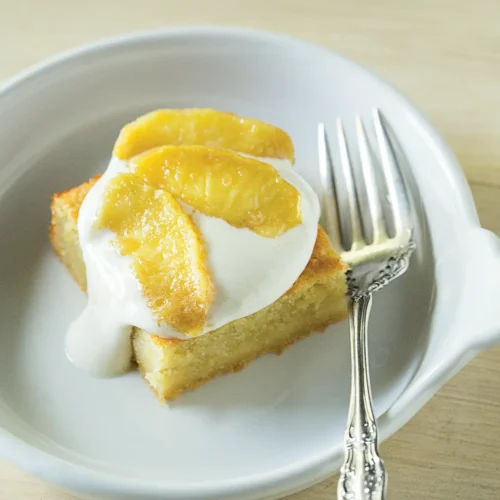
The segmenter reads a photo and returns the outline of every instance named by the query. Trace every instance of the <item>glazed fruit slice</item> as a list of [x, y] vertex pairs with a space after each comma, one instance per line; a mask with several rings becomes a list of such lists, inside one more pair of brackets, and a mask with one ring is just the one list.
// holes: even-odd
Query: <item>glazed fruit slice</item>
[[95, 223], [96, 229], [109, 229], [117, 235], [116, 244], [122, 256], [131, 256], [133, 268], [149, 307], [160, 325], [166, 324], [178, 331], [194, 337], [201, 332], [214, 296], [214, 287], [206, 263], [204, 244], [199, 230], [170, 193], [153, 189], [133, 174], [125, 173], [115, 177], [109, 182], [98, 217]]
[[206, 215], [221, 218], [237, 228], [248, 228], [262, 236], [273, 237], [283, 233], [301, 223], [301, 197], [297, 189], [285, 181], [271, 165], [239, 154], [231, 151], [200, 146], [163, 146], [146, 152], [132, 159], [129, 164], [131, 171], [151, 186], [164, 190]]
[[235, 114], [216, 111], [211, 109], [198, 109], [166, 109], [154, 111], [144, 115], [127, 125], [122, 129], [114, 147], [113, 155], [121, 159], [129, 159], [152, 148], [165, 145], [202, 145], [232, 150], [257, 157], [278, 158], [289, 159], [293, 164], [294, 158], [294, 150], [292, 141], [286, 132], [276, 127], [260, 121], [241, 117]]

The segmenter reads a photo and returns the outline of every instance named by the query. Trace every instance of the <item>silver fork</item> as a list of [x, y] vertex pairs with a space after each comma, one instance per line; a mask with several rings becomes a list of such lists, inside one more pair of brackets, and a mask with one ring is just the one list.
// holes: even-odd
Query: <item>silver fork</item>
[[[345, 460], [340, 472], [338, 487], [338, 500], [382, 500], [386, 497], [387, 474], [378, 450], [377, 426], [373, 411], [367, 348], [367, 327], [372, 301], [372, 294], [406, 271], [414, 248], [410, 198], [389, 139], [386, 126], [379, 110], [374, 110], [373, 124], [378, 152], [378, 161], [372, 152], [362, 120], [356, 117], [356, 133], [358, 148], [357, 163], [352, 162], [342, 121], [337, 122], [337, 135], [339, 158], [339, 169], [333, 162], [325, 127], [320, 124], [318, 138], [320, 164], [324, 194], [325, 221], [332, 243], [350, 269], [347, 273], [349, 319], [351, 342], [351, 398], [345, 440]], [[389, 201], [384, 210], [383, 201]], [[360, 165], [357, 171], [353, 165]]]

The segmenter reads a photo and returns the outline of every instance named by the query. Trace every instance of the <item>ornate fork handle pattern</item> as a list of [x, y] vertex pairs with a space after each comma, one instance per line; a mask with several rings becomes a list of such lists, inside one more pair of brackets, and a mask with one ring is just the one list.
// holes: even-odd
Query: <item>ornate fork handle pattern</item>
[[349, 301], [352, 364], [351, 401], [349, 412], [348, 423], [345, 439], [345, 459], [338, 485], [338, 498], [349, 500], [382, 500], [386, 499], [387, 476], [383, 462], [378, 453], [378, 444], [377, 429], [372, 404], [367, 351], [367, 326], [372, 300], [371, 292], [357, 295]]
[[350, 270], [346, 272], [346, 277], [348, 289], [348, 294], [353, 300], [357, 300], [382, 288], [391, 281], [405, 273], [409, 266], [410, 258], [416, 247], [415, 242], [411, 239], [400, 251], [388, 259], [385, 266], [374, 273], [367, 273], [364, 276], [355, 278]]

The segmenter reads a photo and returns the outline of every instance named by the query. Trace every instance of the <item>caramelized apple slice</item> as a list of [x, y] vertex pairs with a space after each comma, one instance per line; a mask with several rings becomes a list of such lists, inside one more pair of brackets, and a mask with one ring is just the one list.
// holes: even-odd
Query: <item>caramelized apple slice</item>
[[204, 244], [199, 230], [169, 192], [156, 190], [134, 175], [127, 173], [113, 178], [108, 185], [98, 217], [95, 223], [96, 229], [108, 229], [116, 234], [116, 244], [122, 256], [132, 256], [132, 266], [148, 304], [159, 324], [165, 323], [180, 332], [193, 336], [200, 333], [206, 321], [207, 313], [212, 302], [214, 294], [214, 288], [210, 274], [207, 268]]
[[231, 113], [220, 112], [210, 109], [164, 109], [151, 112], [140, 117], [127, 125], [122, 129], [114, 147], [113, 154], [120, 159], [129, 159], [134, 156], [155, 147], [166, 145], [202, 145], [232, 150], [258, 157], [278, 158], [289, 159], [293, 164], [294, 158], [294, 150], [292, 141], [286, 132], [276, 127], [260, 121], [241, 117]]
[[285, 181], [271, 165], [239, 154], [231, 151], [200, 146], [162, 146], [148, 151], [132, 159], [129, 164], [132, 172], [151, 186], [168, 191], [176, 198], [190, 205], [203, 214], [224, 219], [230, 224], [239, 228], [249, 228], [261, 236], [274, 237], [292, 228], [301, 223], [301, 197], [297, 189]]

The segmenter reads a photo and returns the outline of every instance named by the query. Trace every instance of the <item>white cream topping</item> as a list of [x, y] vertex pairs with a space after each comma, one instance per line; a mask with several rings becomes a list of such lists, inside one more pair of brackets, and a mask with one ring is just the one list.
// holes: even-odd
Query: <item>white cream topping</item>
[[[265, 238], [248, 229], [233, 227], [223, 219], [207, 216], [182, 204], [200, 229], [206, 246], [208, 265], [215, 284], [216, 293], [203, 334], [258, 311], [274, 302], [291, 287], [308, 263], [316, 240], [320, 209], [318, 198], [310, 186], [294, 171], [290, 162], [286, 160], [256, 158], [273, 166], [282, 178], [299, 191], [302, 203], [302, 223], [275, 238]], [[112, 376], [128, 371], [132, 358], [131, 335], [133, 325], [163, 337], [187, 338], [167, 325], [158, 325], [141, 292], [141, 288], [133, 272], [130, 258], [121, 256], [113, 244], [114, 234], [107, 230], [95, 230], [93, 225], [109, 181], [118, 174], [129, 170], [126, 162], [112, 158], [107, 170], [86, 196], [79, 213], [78, 228], [80, 243], [87, 272], [88, 305], [82, 314], [70, 327], [67, 338], [66, 351], [69, 358], [77, 367], [99, 376]]]

